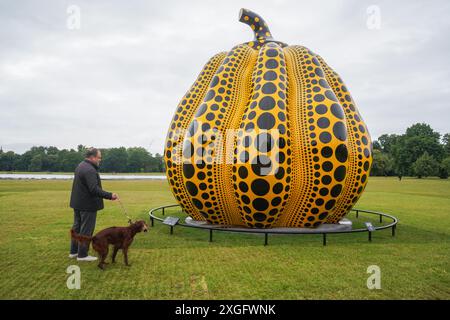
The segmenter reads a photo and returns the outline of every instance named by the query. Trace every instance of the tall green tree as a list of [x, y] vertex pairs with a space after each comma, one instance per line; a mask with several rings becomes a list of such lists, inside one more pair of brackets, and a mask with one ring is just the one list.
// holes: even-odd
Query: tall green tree
[[73, 172], [77, 166], [83, 159], [83, 154], [73, 149], [67, 150], [68, 149], [64, 149], [59, 152], [58, 156], [58, 160], [60, 168], [60, 171], [67, 172]]
[[399, 135], [395, 134], [383, 134], [376, 140], [377, 146], [382, 151], [385, 153], [392, 153], [392, 150], [393, 146], [397, 144], [400, 137]]
[[373, 150], [373, 161], [371, 171], [371, 175], [378, 176], [386, 176], [395, 174], [394, 169], [394, 161], [391, 156], [387, 153], [385, 153], [380, 150]]
[[15, 168], [15, 164], [20, 157], [20, 156], [11, 151], [5, 152], [4, 153], [1, 149], [0, 152], [0, 171], [13, 171]]
[[114, 148], [102, 150], [102, 156], [103, 160], [101, 165], [102, 171], [109, 172], [126, 172], [128, 160], [128, 156], [127, 151], [123, 146], [119, 148]]
[[149, 170], [149, 166], [151, 162], [151, 156], [149, 152], [145, 149], [141, 147], [135, 147], [133, 148], [129, 148], [127, 149], [128, 157], [127, 167], [127, 171], [132, 172], [143, 172]]
[[439, 163], [430, 155], [426, 152], [421, 156], [414, 162], [412, 166], [414, 174], [419, 178], [438, 175], [437, 174], [439, 169]]
[[42, 171], [42, 156], [41, 154], [37, 154], [32, 157], [32, 158], [29, 165], [28, 170], [29, 171], [33, 172], [37, 172]]
[[391, 153], [395, 161], [396, 170], [399, 174], [406, 175], [410, 175], [414, 173], [412, 164], [426, 152], [428, 155], [432, 156], [435, 160], [440, 161], [444, 155], [444, 151], [443, 147], [440, 143], [440, 134], [432, 129], [428, 124], [419, 123], [413, 125], [407, 129], [405, 134], [397, 138], [395, 142], [391, 147]]
[[443, 179], [447, 179], [450, 175], [450, 155], [442, 160], [439, 166], [439, 177]]

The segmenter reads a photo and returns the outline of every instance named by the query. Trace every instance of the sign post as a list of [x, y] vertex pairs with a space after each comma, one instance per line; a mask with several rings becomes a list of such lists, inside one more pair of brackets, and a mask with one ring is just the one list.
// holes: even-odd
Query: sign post
[[173, 217], [169, 216], [163, 220], [163, 224], [169, 225], [170, 227], [170, 234], [173, 234], [173, 229], [175, 225], [179, 223], [180, 218], [177, 217]]

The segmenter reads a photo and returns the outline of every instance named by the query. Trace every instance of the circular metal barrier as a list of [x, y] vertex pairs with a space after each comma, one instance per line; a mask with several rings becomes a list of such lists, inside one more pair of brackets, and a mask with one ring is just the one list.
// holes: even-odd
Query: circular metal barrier
[[388, 219], [389, 223], [383, 225], [377, 226], [372, 225], [371, 222], [365, 222], [366, 226], [365, 228], [358, 228], [347, 230], [341, 230], [331, 229], [329, 230], [319, 229], [287, 228], [265, 229], [250, 228], [234, 226], [225, 226], [209, 224], [200, 224], [184, 223], [177, 220], [169, 219], [170, 221], [166, 221], [171, 217], [166, 217], [162, 218], [154, 213], [160, 212], [162, 216], [165, 216], [165, 210], [169, 208], [179, 207], [179, 204], [175, 204], [171, 205], [167, 205], [154, 208], [149, 211], [150, 224], [153, 228], [155, 220], [159, 222], [167, 224], [170, 228], [170, 234], [172, 234], [175, 226], [200, 229], [209, 230], [209, 242], [213, 241], [213, 231], [222, 232], [247, 233], [260, 234], [264, 234], [264, 245], [268, 245], [268, 235], [271, 234], [307, 235], [316, 234], [322, 234], [323, 238], [323, 245], [327, 245], [327, 234], [338, 234], [349, 233], [368, 232], [368, 241], [372, 241], [372, 232], [391, 228], [391, 235], [395, 237], [398, 220], [396, 217], [386, 213], [360, 209], [351, 209], [350, 211], [355, 213], [357, 220], [361, 214], [377, 215], [381, 224], [384, 218]]

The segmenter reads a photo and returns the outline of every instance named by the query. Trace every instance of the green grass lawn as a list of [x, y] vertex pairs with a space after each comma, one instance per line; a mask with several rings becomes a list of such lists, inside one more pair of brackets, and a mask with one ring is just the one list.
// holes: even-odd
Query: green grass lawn
[[[22, 181], [0, 180], [0, 299], [7, 299], [232, 299], [450, 299], [450, 180], [428, 179], [404, 179], [400, 182], [394, 178], [371, 178], [367, 188], [357, 207], [363, 209], [379, 210], [396, 215], [400, 220], [396, 237], [392, 238], [389, 230], [375, 232], [372, 243], [367, 242], [367, 234], [329, 235], [327, 246], [323, 247], [321, 235], [297, 236], [269, 236], [269, 246], [263, 247], [263, 239], [260, 235], [216, 233], [212, 243], [208, 243], [208, 232], [177, 227], [171, 236], [167, 226], [157, 224], [146, 234], [138, 234], [130, 250], [131, 268], [124, 267], [121, 252], [115, 265], [108, 265], [106, 271], [99, 270], [94, 263], [79, 263], [82, 281], [80, 290], [69, 290], [66, 286], [66, 268], [77, 261], [67, 259], [72, 212], [68, 207], [68, 201], [71, 181]], [[104, 181], [104, 187], [119, 194], [133, 217], [147, 219], [148, 208], [174, 203], [166, 181]], [[127, 225], [117, 203], [107, 202], [105, 210], [98, 213], [97, 230], [113, 225]], [[381, 269], [381, 290], [369, 290], [366, 285], [369, 265], [378, 265]], [[361, 215], [359, 221], [372, 220]]]

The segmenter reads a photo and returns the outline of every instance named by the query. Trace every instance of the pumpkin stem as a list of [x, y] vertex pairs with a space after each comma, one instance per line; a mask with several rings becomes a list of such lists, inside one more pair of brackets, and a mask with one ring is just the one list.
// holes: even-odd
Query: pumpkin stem
[[254, 32], [255, 38], [255, 42], [263, 43], [273, 39], [267, 24], [262, 17], [255, 13], [247, 9], [241, 8], [239, 16], [239, 21], [244, 23], [250, 26]]

